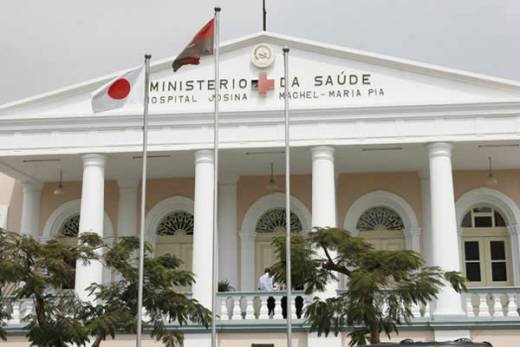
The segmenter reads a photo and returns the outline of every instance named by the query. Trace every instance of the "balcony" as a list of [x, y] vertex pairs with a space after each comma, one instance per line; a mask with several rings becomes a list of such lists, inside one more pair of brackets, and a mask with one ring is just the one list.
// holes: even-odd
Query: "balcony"
[[[436, 319], [430, 315], [430, 305], [415, 305], [412, 309], [414, 316], [411, 323], [414, 326], [447, 325], [470, 326], [486, 324], [486, 326], [520, 326], [520, 287], [493, 288], [472, 288], [462, 295], [465, 312], [465, 316], [455, 322], [445, 322]], [[220, 330], [242, 330], [283, 329], [286, 324], [285, 309], [286, 292], [227, 292], [217, 294], [217, 303], [218, 325]], [[32, 300], [28, 299], [14, 301], [6, 299], [3, 305], [8, 305], [13, 317], [8, 322], [8, 330], [15, 332], [22, 330], [26, 324], [22, 318], [33, 312], [34, 307]], [[296, 290], [292, 295], [291, 309], [292, 315], [292, 321], [295, 329], [306, 329], [303, 316], [306, 306], [312, 301], [312, 296]], [[268, 308], [269, 302], [275, 306], [271, 313]]]

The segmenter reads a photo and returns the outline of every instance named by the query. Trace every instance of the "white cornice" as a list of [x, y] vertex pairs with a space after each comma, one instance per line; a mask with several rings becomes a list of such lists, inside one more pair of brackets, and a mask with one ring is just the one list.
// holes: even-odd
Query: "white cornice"
[[[373, 106], [367, 107], [315, 108], [300, 108], [290, 110], [291, 123], [299, 123], [337, 121], [351, 122], [357, 120], [394, 120], [427, 119], [442, 117], [464, 118], [469, 117], [505, 117], [520, 116], [520, 101], [509, 101], [505, 102], [490, 102], [458, 104], [404, 105]], [[142, 116], [133, 112], [121, 112], [117, 114], [103, 115], [80, 115], [41, 117], [4, 116], [0, 118], [0, 133], [19, 131], [39, 132], [74, 131], [83, 131], [87, 129], [93, 131], [116, 130], [140, 127], [142, 123]], [[187, 113], [181, 113], [158, 112], [150, 115], [149, 124], [151, 128], [159, 128], [167, 126], [178, 127], [190, 127], [211, 126], [213, 122], [213, 112]], [[241, 111], [223, 112], [219, 114], [221, 124], [228, 126], [278, 124], [283, 116], [281, 109], [268, 109], [260, 111]]]

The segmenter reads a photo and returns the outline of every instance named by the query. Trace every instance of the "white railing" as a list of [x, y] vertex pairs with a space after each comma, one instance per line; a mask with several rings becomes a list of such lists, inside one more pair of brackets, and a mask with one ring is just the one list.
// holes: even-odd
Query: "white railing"
[[464, 304], [468, 318], [472, 318], [476, 317], [481, 318], [497, 318], [504, 317], [516, 319], [520, 319], [519, 304], [520, 306], [520, 287], [487, 287], [483, 288], [470, 288], [467, 293], [463, 294]]
[[[286, 319], [286, 293], [281, 291], [279, 292], [233, 292], [219, 293], [217, 297], [217, 302], [218, 314], [221, 321], [243, 321], [266, 320], [282, 320]], [[303, 313], [309, 301], [309, 297], [302, 292], [292, 292], [291, 309], [293, 320], [303, 319]]]
[[[286, 318], [286, 292], [227, 292], [217, 294], [217, 312], [219, 321], [224, 324], [244, 322], [252, 322], [272, 324], [278, 321], [282, 323]], [[520, 287], [507, 287], [493, 288], [472, 288], [462, 295], [468, 321], [474, 320], [499, 319], [520, 321]], [[11, 319], [7, 322], [10, 327], [20, 327], [26, 324], [22, 319], [34, 311], [33, 299], [13, 300], [2, 299], [1, 303], [11, 314]], [[291, 305], [292, 317], [295, 322], [303, 322], [305, 309], [311, 300], [311, 296], [305, 295], [302, 291], [292, 292], [292, 300]], [[416, 320], [428, 320], [430, 316], [430, 304], [424, 305], [412, 305], [412, 312]]]
[[8, 299], [2, 299], [1, 303], [6, 311], [10, 313], [11, 317], [7, 322], [8, 326], [17, 326], [25, 324], [22, 319], [33, 312], [34, 308], [33, 300], [31, 299], [14, 300]]
[[[431, 310], [430, 303], [422, 304], [423, 303], [418, 303], [416, 304], [412, 304], [411, 310], [413, 315], [414, 320], [415, 319], [422, 319], [422, 320], [430, 318], [430, 314]], [[339, 296], [340, 295], [346, 293], [346, 289], [340, 289], [336, 291]], [[388, 307], [386, 303], [384, 303], [382, 309], [384, 313], [386, 311]]]

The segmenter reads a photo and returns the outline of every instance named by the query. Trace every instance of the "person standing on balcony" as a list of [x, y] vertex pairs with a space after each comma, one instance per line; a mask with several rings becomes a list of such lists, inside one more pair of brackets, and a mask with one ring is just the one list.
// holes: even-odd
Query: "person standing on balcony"
[[[270, 269], [265, 267], [263, 275], [259, 278], [258, 285], [258, 287], [259, 291], [264, 292], [272, 292], [273, 290], [273, 281], [271, 276], [270, 275]], [[270, 296], [269, 296], [267, 300], [267, 304], [268, 312], [269, 317], [272, 317], [274, 314], [275, 301], [274, 297]]]

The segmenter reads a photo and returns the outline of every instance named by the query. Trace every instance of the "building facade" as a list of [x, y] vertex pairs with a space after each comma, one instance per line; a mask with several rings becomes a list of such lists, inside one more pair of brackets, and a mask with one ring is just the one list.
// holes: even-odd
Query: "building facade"
[[[249, 346], [255, 342], [283, 346], [285, 325], [278, 294], [275, 314], [268, 316], [265, 295], [256, 291], [258, 276], [275, 259], [269, 241], [285, 228], [283, 89], [282, 47], [290, 47], [291, 193], [292, 229], [303, 234], [316, 226], [338, 226], [365, 237], [379, 249], [411, 249], [422, 253], [428, 264], [465, 273], [470, 290], [462, 296], [445, 287], [436, 302], [424, 307], [413, 307], [416, 317], [395, 339], [441, 340], [466, 337], [511, 347], [519, 337], [520, 264], [520, 83], [513, 82], [262, 32], [223, 44], [221, 51], [221, 70], [219, 197], [219, 276], [237, 290], [218, 295], [220, 346]], [[14, 179], [5, 178], [0, 222], [6, 227], [45, 240], [61, 233], [72, 237], [92, 230], [110, 241], [122, 236], [136, 235], [139, 223], [142, 107], [134, 104], [117, 111], [92, 114], [89, 94], [116, 74], [0, 107], [0, 170]], [[172, 58], [153, 63], [150, 90], [149, 177], [146, 200], [146, 239], [154, 245], [156, 254], [173, 252], [196, 274], [196, 283], [188, 291], [203, 304], [211, 308], [212, 203], [213, 185], [213, 59], [202, 60], [200, 66], [186, 67], [173, 74], [170, 66]], [[295, 312], [295, 346], [339, 346], [347, 342], [348, 336], [318, 338]], [[110, 281], [113, 275], [99, 264], [77, 266], [74, 290], [86, 299], [85, 289], [92, 281]], [[209, 332], [192, 326], [186, 329], [186, 346], [207, 346]], [[29, 302], [15, 307], [18, 317], [9, 322], [13, 332], [10, 345], [24, 345], [23, 337], [15, 336], [21, 325], [19, 317], [32, 308]], [[123, 337], [106, 345], [124, 345], [131, 337]], [[340, 281], [328, 289], [331, 295], [345, 285]]]

